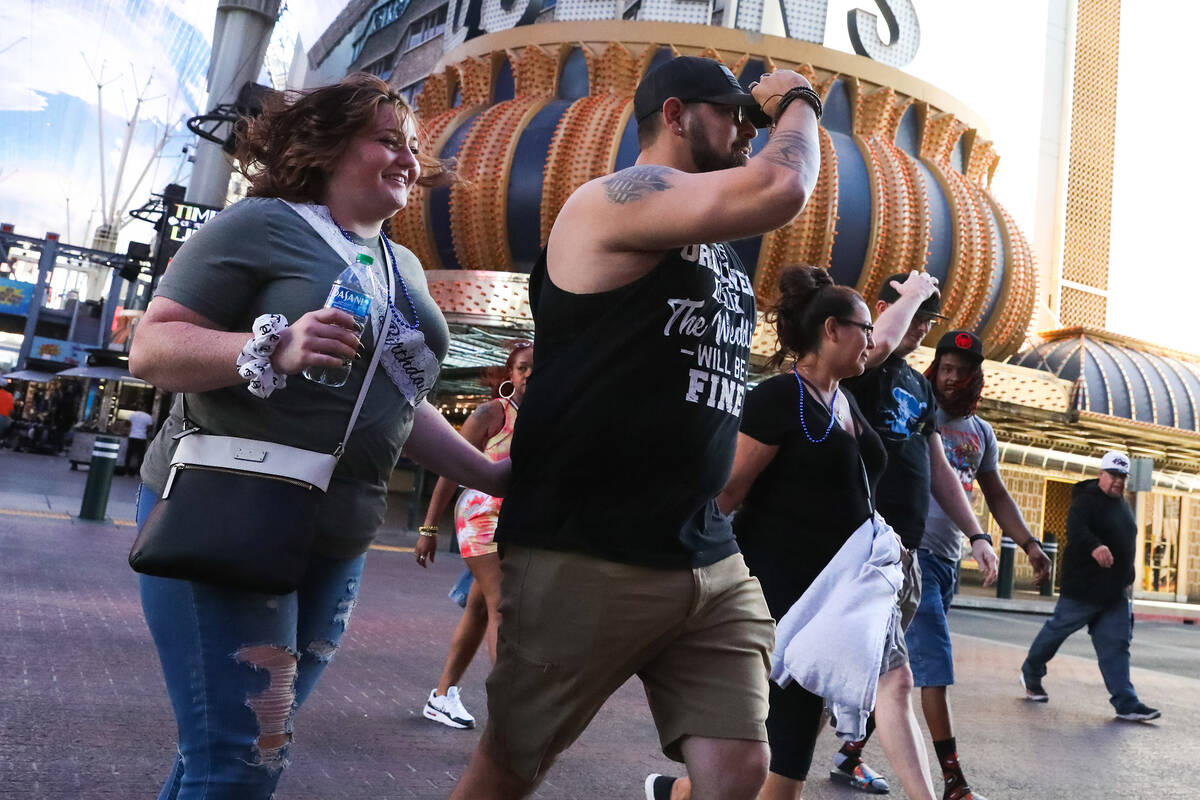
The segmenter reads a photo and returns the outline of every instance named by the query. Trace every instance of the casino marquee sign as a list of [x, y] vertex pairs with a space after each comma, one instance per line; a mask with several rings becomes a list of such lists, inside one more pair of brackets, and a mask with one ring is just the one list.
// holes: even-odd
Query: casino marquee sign
[[[989, 190], [998, 159], [981, 120], [953, 97], [890, 66], [910, 61], [920, 40], [917, 19], [909, 2], [879, 2], [882, 20], [860, 11], [849, 14], [851, 36], [862, 57], [821, 47], [826, 3], [800, 0], [743, 0], [727, 8], [732, 26], [712, 26], [711, 0], [622, 0], [623, 9], [635, 9], [636, 19], [619, 19], [615, 1], [558, 0], [554, 22], [524, 25], [527, 7], [518, 0], [465, 0], [464, 15], [447, 32], [451, 45], [424, 84], [416, 103], [433, 152], [456, 159], [464, 181], [444, 189], [414, 189], [408, 209], [392, 221], [392, 235], [415, 252], [430, 271], [431, 288], [451, 322], [506, 327], [528, 326], [529, 315], [524, 282], [566, 198], [583, 182], [632, 164], [638, 155], [631, 97], [643, 73], [677, 55], [701, 55], [724, 62], [744, 84], [777, 67], [805, 73], [826, 103], [820, 131], [823, 169], [805, 211], [783, 229], [733, 245], [752, 274], [760, 306], [774, 298], [779, 269], [794, 262], [824, 266], [837, 281], [872, 296], [884, 276], [901, 270], [924, 269], [941, 279], [950, 324], [979, 333], [989, 359], [1016, 353], [1034, 312], [1037, 274], [1027, 240]], [[782, 18], [788, 38], [760, 32], [767, 11]], [[761, 329], [753, 347], [761, 355], [774, 347]], [[756, 150], [766, 142], [765, 132], [753, 143]]]

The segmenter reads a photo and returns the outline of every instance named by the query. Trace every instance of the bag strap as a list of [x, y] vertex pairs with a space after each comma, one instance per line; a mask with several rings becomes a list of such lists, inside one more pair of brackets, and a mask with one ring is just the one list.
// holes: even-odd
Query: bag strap
[[[386, 311], [381, 319], [380, 331], [375, 335], [376, 339], [373, 354], [343, 437], [334, 452], [334, 456], [339, 459], [344, 452], [345, 444], [349, 439], [360, 411], [364, 403], [383, 350], [389, 325], [389, 320]], [[389, 299], [393, 296], [394, 288], [394, 269], [387, 269], [387, 295]], [[383, 258], [387, 259], [386, 247]]]

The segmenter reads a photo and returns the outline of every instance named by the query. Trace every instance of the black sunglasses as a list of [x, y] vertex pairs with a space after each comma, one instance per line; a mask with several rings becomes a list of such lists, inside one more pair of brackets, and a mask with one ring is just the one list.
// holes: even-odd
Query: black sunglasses
[[835, 318], [838, 322], [860, 328], [865, 333], [867, 337], [872, 337], [875, 326], [872, 324], [859, 322], [859, 321], [841, 318]]

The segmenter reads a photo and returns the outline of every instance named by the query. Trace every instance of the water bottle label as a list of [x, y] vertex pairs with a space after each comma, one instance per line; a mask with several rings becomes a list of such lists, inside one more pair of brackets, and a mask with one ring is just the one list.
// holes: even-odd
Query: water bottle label
[[356, 317], [365, 318], [369, 315], [371, 300], [370, 296], [354, 291], [343, 286], [333, 286], [326, 305], [347, 312]]

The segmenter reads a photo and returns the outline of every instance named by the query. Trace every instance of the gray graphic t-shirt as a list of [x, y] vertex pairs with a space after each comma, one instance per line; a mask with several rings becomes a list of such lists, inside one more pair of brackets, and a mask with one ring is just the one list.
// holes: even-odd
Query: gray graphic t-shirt
[[[950, 419], [940, 407], [937, 412], [936, 422], [948, 461], [958, 476], [968, 497], [971, 497], [976, 475], [997, 470], [998, 460], [996, 439], [990, 424], [975, 415]], [[920, 548], [953, 561], [959, 561], [964, 535], [931, 496], [925, 532]]]

